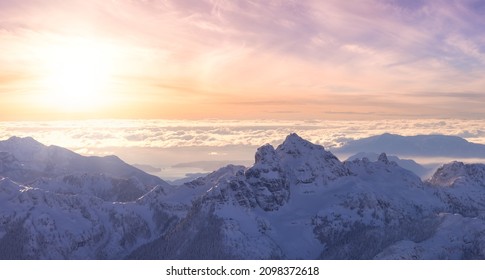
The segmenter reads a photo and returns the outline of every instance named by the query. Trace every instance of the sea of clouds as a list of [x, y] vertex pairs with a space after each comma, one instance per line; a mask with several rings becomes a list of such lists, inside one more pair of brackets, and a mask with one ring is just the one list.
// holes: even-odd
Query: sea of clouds
[[229, 163], [247, 165], [251, 164], [256, 148], [267, 143], [278, 146], [289, 133], [295, 132], [307, 140], [321, 145], [330, 150], [340, 147], [348, 141], [385, 133], [391, 133], [403, 135], [440, 134], [459, 136], [472, 142], [485, 144], [485, 120], [431, 119], [421, 120], [333, 121], [318, 120], [298, 121], [264, 120], [198, 120], [186, 121], [164, 120], [98, 120], [76, 121], [18, 122], [0, 122], [0, 140], [6, 139], [12, 136], [32, 137], [44, 144], [62, 146], [84, 155], [102, 155], [114, 154], [131, 164], [145, 164], [159, 169], [156, 174], [167, 179], [178, 179], [190, 173], [204, 173]]

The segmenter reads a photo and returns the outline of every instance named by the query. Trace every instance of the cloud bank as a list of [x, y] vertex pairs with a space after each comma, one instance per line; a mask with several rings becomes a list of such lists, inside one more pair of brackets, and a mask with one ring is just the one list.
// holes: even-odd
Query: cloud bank
[[[114, 154], [131, 164], [151, 165], [150, 170], [157, 169], [153, 174], [169, 180], [178, 179], [192, 173], [205, 173], [209, 170], [214, 170], [230, 163], [251, 166], [256, 148], [267, 143], [278, 146], [290, 132], [295, 132], [306, 139], [322, 145], [327, 149], [332, 150], [352, 140], [385, 133], [391, 133], [403, 135], [442, 134], [460, 136], [472, 142], [485, 144], [485, 124], [483, 120], [430, 119], [422, 120], [340, 121], [325, 121], [321, 120], [301, 121], [267, 121], [256, 120], [248, 121], [232, 120], [171, 121], [167, 120], [114, 120], [27, 122], [0, 122], [0, 140], [6, 139], [11, 136], [30, 136], [45, 144], [62, 146], [84, 155], [94, 155], [101, 156]], [[342, 161], [349, 155], [340, 155]], [[447, 162], [452, 159], [444, 159], [439, 162]], [[427, 159], [418, 159], [425, 163]]]
[[433, 120], [394, 120], [372, 121], [325, 121], [321, 120], [303, 121], [265, 121], [215, 120], [193, 121], [153, 120], [113, 120], [29, 122], [1, 122], [0, 131], [0, 139], [5, 139], [11, 136], [31, 136], [43, 143], [58, 145], [73, 149], [106, 148], [114, 147], [121, 148], [125, 147], [154, 148], [212, 147], [233, 146], [258, 146], [268, 143], [277, 145], [290, 133], [295, 132], [315, 143], [323, 145], [328, 148], [338, 147], [352, 139], [358, 139], [384, 133], [393, 133], [403, 135], [436, 134], [442, 134], [459, 136], [473, 142], [485, 144], [484, 120], [445, 120], [435, 119]]

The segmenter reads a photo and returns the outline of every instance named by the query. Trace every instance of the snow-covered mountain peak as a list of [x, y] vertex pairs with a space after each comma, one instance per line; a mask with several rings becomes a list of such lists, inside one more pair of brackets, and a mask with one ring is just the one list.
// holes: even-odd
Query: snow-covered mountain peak
[[386, 164], [390, 163], [386, 154], [387, 153], [381, 153], [378, 158], [378, 161]]
[[455, 161], [444, 165], [438, 169], [430, 179], [426, 182], [435, 192], [448, 207], [447, 211], [460, 214], [467, 217], [473, 217], [480, 216], [485, 217], [483, 208], [485, 199], [485, 164], [467, 164]]
[[318, 162], [324, 161], [329, 164], [334, 165], [341, 165], [341, 162], [330, 152], [325, 150], [323, 146], [316, 144], [314, 144], [302, 138], [293, 132], [292, 134], [288, 135], [284, 142], [276, 148], [275, 152], [282, 161], [287, 163], [295, 160], [298, 161], [304, 161], [311, 165], [316, 164], [318, 165]]
[[[281, 156], [285, 155], [286, 156], [288, 155], [295, 158], [302, 156], [307, 156], [313, 153], [322, 153], [326, 152], [323, 146], [317, 145], [310, 142], [302, 138], [295, 133], [290, 133], [286, 138], [282, 144], [277, 147], [276, 152]], [[329, 154], [331, 154], [327, 152]]]
[[31, 137], [21, 137], [13, 136], [6, 140], [0, 141], [0, 151], [8, 152], [15, 156], [18, 160], [23, 161], [32, 161], [34, 157], [38, 157], [41, 152], [46, 150], [47, 146], [37, 141]]
[[[28, 168], [37, 170], [42, 165], [50, 165], [44, 169], [53, 168], [55, 164], [60, 167], [62, 165], [67, 161], [82, 157], [81, 156], [67, 149], [53, 145], [47, 146], [30, 137], [21, 137], [13, 136], [8, 139], [0, 142], [0, 151], [11, 153], [13, 156]], [[48, 171], [46, 170], [39, 170], [40, 171]]]
[[35, 140], [34, 138], [30, 137], [23, 137], [13, 136], [8, 139], [4, 141], [2, 141], [11, 145], [18, 145], [29, 146], [33, 147], [34, 146], [40, 146], [38, 147], [46, 146], [41, 143]]
[[258, 148], [255, 154], [255, 164], [271, 164], [277, 161], [278, 161], [277, 156], [275, 150], [273, 146], [269, 144], [266, 144]]
[[444, 165], [437, 170], [429, 181], [433, 185], [438, 186], [453, 187], [459, 185], [468, 185], [473, 182], [474, 182], [480, 185], [483, 185], [485, 181], [485, 164], [466, 164], [462, 162], [455, 161]]
[[304, 139], [297, 134], [295, 133], [290, 133], [285, 139], [281, 145], [279, 145], [283, 147], [300, 146], [313, 146], [314, 144]]
[[[24, 161], [31, 161], [41, 157], [44, 157], [58, 154], [64, 157], [69, 158], [74, 156], [78, 154], [60, 146], [52, 145], [47, 146], [31, 137], [23, 137], [13, 136], [6, 140], [0, 141], [0, 151], [6, 151], [11, 153], [16, 156], [19, 160]], [[35, 159], [31, 158], [35, 156]]]
[[[269, 144], [264, 145], [257, 149], [255, 156], [255, 162], [253, 166], [245, 170], [243, 174], [239, 173], [231, 180], [228, 186], [235, 194], [239, 205], [255, 207], [257, 205], [265, 211], [276, 211], [290, 200], [290, 188], [296, 188], [295, 191], [300, 192], [310, 192], [310, 188], [317, 188], [322, 186], [341, 177], [350, 175], [348, 169], [332, 154], [326, 151], [322, 146], [313, 144], [303, 139], [296, 134], [290, 134], [282, 144], [275, 148]], [[299, 191], [299, 186], [305, 187]]]
[[430, 180], [431, 183], [435, 185], [446, 186], [451, 186], [458, 178], [463, 177], [466, 173], [465, 166], [463, 162], [455, 161], [444, 165], [437, 170], [434, 174]]
[[307, 184], [326, 185], [327, 182], [334, 180], [340, 177], [349, 175], [348, 171], [340, 161], [330, 152], [325, 150], [323, 146], [315, 144], [303, 139], [294, 133], [287, 136], [286, 140], [280, 145], [279, 145], [275, 151], [282, 167], [292, 183], [297, 184]]
[[285, 141], [275, 149], [272, 145], [267, 144], [259, 148], [255, 155], [255, 163], [253, 167], [249, 168], [246, 172], [247, 179], [258, 180], [262, 178], [266, 180], [283, 180], [288, 182], [285, 184], [278, 184], [281, 186], [288, 184], [292, 184], [296, 185], [300, 184], [323, 185], [340, 177], [349, 175], [350, 173], [338, 159], [332, 153], [325, 150], [323, 146], [314, 144], [302, 138], [296, 134], [292, 133], [286, 137]]

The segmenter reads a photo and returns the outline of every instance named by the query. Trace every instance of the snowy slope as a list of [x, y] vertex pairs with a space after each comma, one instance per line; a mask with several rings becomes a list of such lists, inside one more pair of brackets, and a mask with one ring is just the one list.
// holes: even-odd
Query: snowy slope
[[143, 184], [135, 176], [128, 179], [115, 178], [102, 174], [89, 174], [85, 173], [79, 174], [74, 173], [72, 174], [51, 178], [42, 178], [34, 181], [28, 186], [60, 194], [77, 195], [84, 195], [96, 197], [105, 201], [118, 202], [125, 202], [134, 201], [149, 192], [154, 187]]
[[399, 241], [385, 249], [374, 258], [376, 259], [406, 259], [410, 260], [415, 259], [485, 259], [485, 221], [482, 219], [464, 217], [458, 214], [442, 214], [436, 228], [435, 232], [430, 238], [417, 242], [409, 240], [403, 240]]
[[[155, 238], [169, 226], [176, 218], [172, 205], [162, 203], [167, 192], [171, 187], [161, 179], [143, 172], [123, 162], [116, 157], [84, 157], [61, 147], [51, 146], [47, 147], [31, 138], [12, 137], [0, 143], [0, 258], [41, 259], [81, 259], [120, 258], [129, 253], [131, 249]], [[139, 203], [149, 194], [156, 199], [157, 203]]]
[[51, 192], [41, 189], [20, 185], [6, 178], [1, 178], [0, 183], [0, 200], [1, 204], [0, 225], [0, 259], [117, 259], [127, 254], [133, 249], [161, 234], [169, 227], [171, 222], [177, 219], [170, 214], [170, 207], [159, 203], [160, 207], [157, 212], [148, 205], [135, 202], [125, 203], [105, 201], [97, 197], [88, 195], [74, 195]]

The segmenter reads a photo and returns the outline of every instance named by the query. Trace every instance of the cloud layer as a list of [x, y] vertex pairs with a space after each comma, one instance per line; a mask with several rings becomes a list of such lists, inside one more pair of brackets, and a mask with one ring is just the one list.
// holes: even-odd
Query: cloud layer
[[[215, 120], [193, 121], [140, 120], [111, 121], [107, 120], [99, 121], [11, 122], [0, 122], [0, 140], [13, 136], [30, 136], [47, 145], [56, 145], [68, 148], [84, 155], [94, 155], [101, 156], [114, 154], [131, 164], [146, 164], [162, 169], [154, 174], [166, 179], [179, 179], [190, 173], [199, 173], [217, 169], [230, 163], [248, 166], [252, 164], [256, 148], [264, 144], [269, 143], [275, 146], [279, 145], [289, 133], [294, 132], [311, 141], [331, 150], [342, 145], [350, 140], [381, 134], [386, 132], [404, 135], [437, 134], [456, 135], [473, 142], [485, 144], [484, 122], [480, 120], [467, 120], [436, 119], [432, 120], [340, 121], [242, 121]], [[343, 161], [350, 155], [340, 155]], [[442, 162], [447, 162], [452, 159], [443, 159]], [[425, 163], [427, 159], [417, 159]]]
[[393, 133], [403, 135], [436, 134], [456, 135], [477, 143], [485, 144], [485, 135], [484, 122], [480, 120], [437, 120], [396, 120], [374, 121], [242, 121], [215, 120], [195, 121], [146, 120], [119, 120], [30, 122], [1, 122], [0, 131], [0, 139], [5, 139], [11, 136], [30, 136], [47, 145], [53, 144], [77, 150], [120, 148], [177, 148], [202, 147], [247, 146], [257, 147], [267, 143], [279, 145], [289, 133], [296, 132], [302, 137], [331, 149], [342, 145], [350, 140], [386, 133]]

